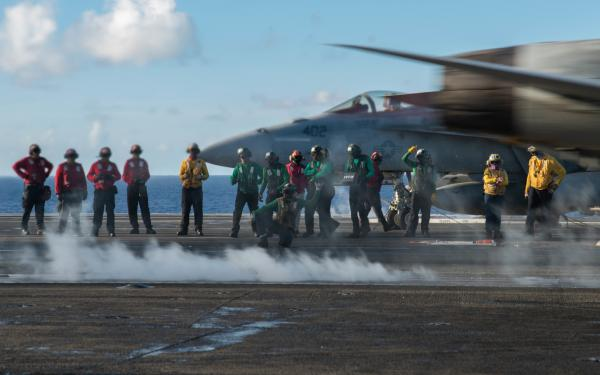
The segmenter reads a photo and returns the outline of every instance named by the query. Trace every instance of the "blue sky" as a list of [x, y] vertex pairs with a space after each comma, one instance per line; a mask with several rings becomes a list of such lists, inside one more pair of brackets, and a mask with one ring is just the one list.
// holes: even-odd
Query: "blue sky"
[[[163, 23], [139, 20], [139, 35], [131, 40], [124, 30], [117, 30], [113, 36], [127, 39], [109, 40], [103, 24], [121, 3], [141, 13], [146, 6], [173, 5], [173, 0], [82, 0], [31, 1], [0, 1], [0, 106], [2, 135], [0, 139], [0, 175], [11, 175], [10, 165], [24, 154], [30, 142], [40, 143], [46, 157], [58, 162], [67, 146], [78, 148], [84, 164], [90, 164], [101, 145], [110, 145], [119, 164], [124, 163], [130, 144], [141, 143], [154, 174], [175, 174], [187, 144], [195, 140], [202, 146], [246, 130], [278, 124], [299, 116], [316, 114], [359, 92], [375, 89], [388, 89], [408, 92], [435, 89], [438, 84], [437, 69], [426, 65], [333, 49], [322, 44], [333, 42], [366, 44], [440, 55], [533, 42], [595, 38], [599, 36], [600, 1], [370, 1], [227, 1], [178, 0], [174, 9], [164, 10], [165, 24], [176, 25], [176, 31], [162, 32]], [[21, 24], [25, 18], [34, 37], [18, 49], [22, 59], [10, 59]], [[37, 30], [46, 30], [47, 39], [37, 43]], [[226, 169], [212, 167], [213, 173], [226, 173]], [[122, 40], [134, 41], [128, 48]]]

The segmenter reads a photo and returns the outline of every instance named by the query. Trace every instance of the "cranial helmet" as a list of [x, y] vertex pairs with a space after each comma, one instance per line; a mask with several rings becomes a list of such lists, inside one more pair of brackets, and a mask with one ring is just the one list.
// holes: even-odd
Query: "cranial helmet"
[[193, 143], [189, 145], [186, 150], [188, 154], [189, 153], [199, 153], [200, 151], [200, 149], [197, 143]]
[[246, 147], [242, 147], [237, 150], [238, 157], [245, 157], [247, 158], [252, 156], [252, 154], [250, 150]]
[[275, 152], [270, 151], [265, 154], [265, 159], [266, 161], [271, 163], [275, 162], [279, 160], [279, 158]]
[[354, 144], [349, 144], [347, 150], [348, 154], [354, 157], [358, 157], [361, 153], [362, 151], [360, 147], [358, 145]]
[[100, 150], [99, 155], [100, 157], [104, 157], [108, 158], [112, 156], [112, 152], [110, 148], [108, 147], [102, 147]]
[[416, 158], [419, 162], [424, 163], [429, 162], [431, 159], [431, 157], [429, 153], [426, 149], [419, 149], [416, 153]]
[[291, 154], [290, 155], [290, 159], [291, 161], [295, 161], [297, 163], [301, 162], [303, 160], [303, 156], [301, 152], [298, 150], [293, 150]]
[[371, 155], [370, 157], [372, 161], [380, 162], [383, 158], [383, 156], [380, 152], [376, 151], [374, 151]]
[[140, 145], [139, 144], [135, 144], [131, 146], [130, 150], [130, 154], [138, 154], [138, 155], [142, 153], [143, 151]]
[[502, 160], [500, 155], [498, 154], [491, 154], [488, 159], [488, 163], [500, 163]]
[[314, 145], [311, 149], [311, 155], [320, 154], [323, 152], [323, 148], [319, 145]]
[[41, 149], [39, 145], [37, 144], [31, 144], [29, 147], [29, 154], [37, 153], [37, 154], [41, 153]]
[[66, 159], [70, 158], [77, 159], [79, 156], [75, 149], [71, 148], [70, 148], [65, 151], [64, 158]]

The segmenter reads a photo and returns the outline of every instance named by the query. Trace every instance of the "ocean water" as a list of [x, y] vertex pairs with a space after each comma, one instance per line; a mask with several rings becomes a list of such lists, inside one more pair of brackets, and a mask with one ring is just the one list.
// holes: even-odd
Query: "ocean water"
[[[177, 176], [152, 176], [147, 185], [149, 196], [151, 213], [169, 213], [174, 214], [180, 212], [180, 204], [181, 186]], [[233, 213], [236, 187], [231, 185], [228, 176], [212, 176], [204, 183], [204, 213]], [[18, 177], [0, 177], [0, 214], [12, 214], [22, 212], [21, 200], [23, 188], [23, 182]], [[348, 189], [344, 187], [336, 187], [336, 196], [333, 202], [333, 214], [343, 215], [349, 213], [348, 196]], [[116, 199], [116, 213], [127, 213], [126, 198], [126, 185], [120, 180], [117, 185], [119, 192]], [[392, 195], [392, 186], [384, 186], [382, 190], [382, 199], [389, 201]], [[46, 205], [47, 213], [56, 212], [56, 199], [54, 195]], [[92, 193], [84, 205], [84, 212], [91, 212]], [[46, 184], [53, 187], [53, 179], [49, 178]], [[89, 191], [93, 190], [92, 186], [88, 185]], [[384, 202], [384, 211], [386, 206]]]

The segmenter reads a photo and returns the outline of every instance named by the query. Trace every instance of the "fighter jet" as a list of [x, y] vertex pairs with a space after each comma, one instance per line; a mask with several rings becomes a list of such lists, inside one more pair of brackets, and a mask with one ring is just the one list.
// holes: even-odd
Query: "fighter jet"
[[428, 94], [428, 106], [439, 110], [446, 128], [472, 133], [492, 135], [497, 138], [514, 143], [544, 145], [565, 157], [596, 169], [600, 167], [600, 54], [600, 40], [592, 40], [539, 43], [466, 53], [449, 57], [440, 57], [372, 47], [339, 44], [335, 46], [443, 66], [443, 86], [440, 91]]
[[[467, 113], [453, 106], [452, 98], [462, 99], [461, 103], [468, 102], [467, 98], [455, 92], [443, 107], [443, 92], [403, 94], [395, 91], [377, 91], [360, 94], [316, 116], [296, 119], [289, 123], [267, 128], [261, 128], [212, 145], [203, 150], [202, 155], [208, 162], [223, 166], [233, 167], [237, 161], [236, 150], [241, 146], [250, 148], [255, 155], [261, 158], [267, 151], [274, 151], [284, 157], [297, 148], [307, 156], [312, 145], [319, 144], [327, 148], [337, 171], [341, 171], [343, 163], [346, 159], [346, 146], [350, 143], [359, 144], [365, 152], [379, 151], [385, 156], [381, 167], [389, 181], [409, 169], [401, 160], [401, 156], [410, 145], [418, 145], [431, 151], [439, 177], [435, 203], [437, 207], [459, 213], [480, 214], [482, 210], [482, 197], [481, 178], [485, 160], [492, 153], [501, 153], [511, 181], [506, 196], [506, 212], [522, 215], [526, 209], [526, 201], [523, 197], [528, 155], [523, 144], [510, 139], [510, 132], [487, 132], [458, 126], [465, 120], [480, 124], [469, 116], [484, 115], [500, 124], [513, 118], [514, 113], [506, 108], [512, 102], [501, 89], [495, 88], [490, 96], [499, 98], [497, 102], [479, 100], [476, 109]], [[586, 163], [561, 160], [569, 173], [555, 196], [555, 206], [562, 211], [585, 210], [600, 204], [600, 173], [591, 170]], [[465, 86], [483, 84], [468, 77], [462, 78], [461, 74], [453, 71], [447, 79], [455, 84]], [[381, 53], [391, 54], [367, 47], [346, 46]], [[506, 122], [506, 129], [513, 129], [513, 122]], [[524, 117], [536, 123], [537, 118]], [[565, 91], [572, 95], [574, 91]]]

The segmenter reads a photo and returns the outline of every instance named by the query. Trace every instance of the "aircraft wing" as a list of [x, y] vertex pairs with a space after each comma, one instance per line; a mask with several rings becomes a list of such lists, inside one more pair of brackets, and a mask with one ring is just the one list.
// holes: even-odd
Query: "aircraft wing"
[[345, 48], [413, 60], [434, 64], [488, 76], [517, 84], [529, 86], [583, 101], [596, 103], [600, 102], [600, 81], [596, 80], [558, 75], [533, 71], [516, 67], [453, 57], [437, 57], [394, 50], [347, 44], [332, 44], [332, 46]]

